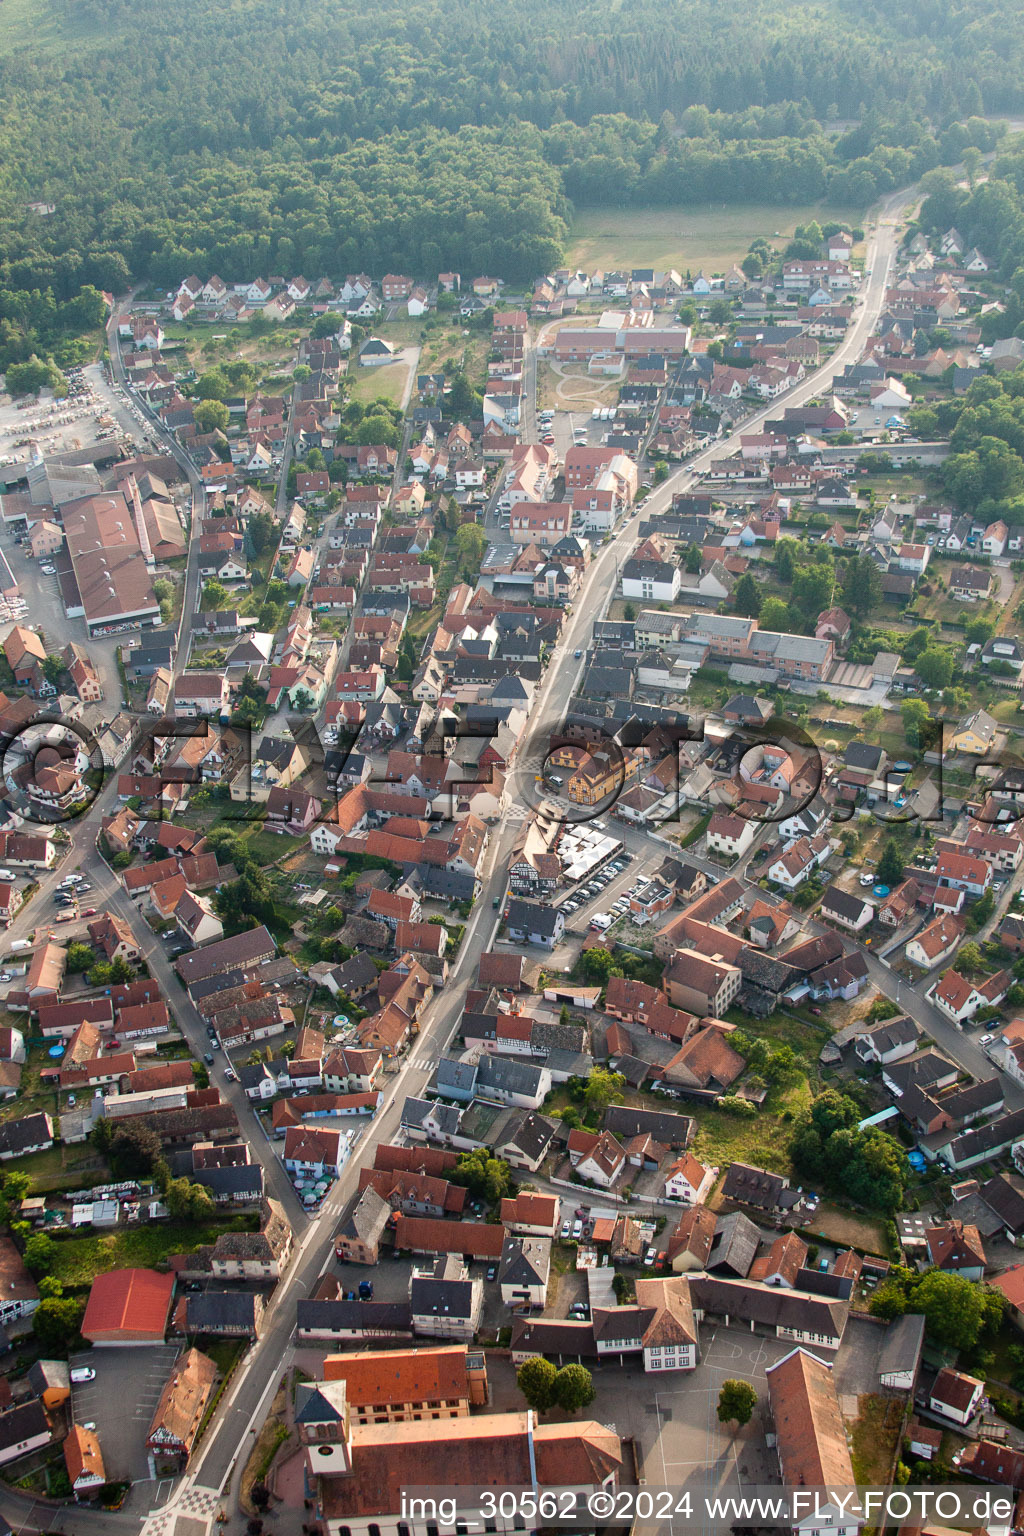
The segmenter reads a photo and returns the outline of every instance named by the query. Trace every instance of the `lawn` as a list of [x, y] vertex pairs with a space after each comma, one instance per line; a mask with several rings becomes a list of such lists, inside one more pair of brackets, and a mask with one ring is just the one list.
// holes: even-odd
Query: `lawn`
[[86, 1287], [97, 1273], [128, 1267], [152, 1268], [164, 1262], [168, 1254], [192, 1251], [204, 1244], [213, 1244], [222, 1232], [254, 1230], [257, 1218], [242, 1216], [225, 1222], [212, 1223], [172, 1222], [118, 1229], [107, 1233], [80, 1237], [56, 1238], [52, 1274], [67, 1287]]
[[784, 208], [771, 204], [752, 204], [738, 207], [722, 206], [718, 209], [584, 207], [577, 210], [571, 231], [567, 261], [570, 266], [603, 270], [644, 266], [662, 270], [673, 267], [682, 273], [703, 270], [709, 275], [724, 271], [745, 254], [754, 238], [765, 237], [780, 245], [798, 225], [812, 220], [861, 223], [863, 215], [858, 211], [827, 208], [820, 204]]
[[30, 1193], [36, 1195], [63, 1189], [75, 1189], [103, 1181], [108, 1173], [106, 1162], [89, 1143], [69, 1145], [56, 1144], [44, 1150], [18, 1159], [17, 1170], [30, 1176]]
[[790, 1173], [788, 1149], [793, 1121], [810, 1103], [811, 1091], [807, 1081], [800, 1081], [778, 1093], [772, 1093], [754, 1117], [746, 1118], [715, 1107], [701, 1105], [697, 1115], [698, 1129], [691, 1151], [701, 1160], [722, 1168], [735, 1161], [750, 1163], [774, 1172]]
[[391, 405], [401, 405], [408, 377], [408, 366], [402, 362], [374, 367], [364, 368], [355, 363], [350, 367], [347, 377], [349, 399], [368, 405], [377, 399], [384, 399]]

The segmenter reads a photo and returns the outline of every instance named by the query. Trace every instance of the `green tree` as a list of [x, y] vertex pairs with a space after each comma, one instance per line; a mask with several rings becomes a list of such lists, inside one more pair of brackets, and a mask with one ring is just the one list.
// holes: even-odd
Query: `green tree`
[[796, 558], [799, 552], [799, 545], [791, 538], [784, 538], [777, 541], [773, 558], [774, 568], [779, 580], [787, 584], [792, 581], [796, 567]]
[[879, 882], [893, 887], [899, 883], [902, 878], [904, 867], [898, 844], [893, 838], [888, 838], [885, 842], [876, 869], [876, 876]]
[[901, 709], [905, 738], [909, 746], [916, 749], [922, 746], [926, 739], [926, 728], [932, 719], [932, 712], [923, 700], [909, 699], [903, 702]]
[[83, 942], [72, 942], [67, 948], [66, 965], [67, 971], [73, 974], [79, 974], [89, 969], [93, 963], [95, 956], [91, 945]]
[[622, 1102], [625, 1079], [622, 1074], [598, 1067], [593, 1067], [586, 1080], [585, 1096], [588, 1107], [599, 1114], [603, 1114], [610, 1104]]
[[794, 572], [792, 582], [793, 602], [808, 623], [814, 619], [831, 604], [834, 586], [834, 571], [831, 563], [798, 566]]
[[984, 968], [984, 961], [980, 947], [975, 941], [969, 940], [961, 944], [956, 956], [956, 969], [966, 975], [978, 973]]
[[869, 1303], [869, 1311], [874, 1315], [887, 1321], [891, 1321], [904, 1314], [907, 1308], [907, 1300], [903, 1288], [894, 1281], [885, 1281], [876, 1290]]
[[205, 1187], [186, 1178], [170, 1179], [164, 1190], [162, 1198], [172, 1219], [183, 1221], [199, 1221], [207, 1219], [214, 1214], [215, 1208], [213, 1200], [209, 1192]]
[[719, 1395], [716, 1415], [721, 1423], [733, 1422], [741, 1426], [749, 1422], [757, 1403], [757, 1395], [753, 1386], [747, 1381], [740, 1379], [727, 1379], [722, 1385]]
[[52, 686], [57, 687], [65, 670], [64, 663], [61, 657], [56, 654], [49, 654], [44, 657], [42, 664], [42, 670], [45, 678]]
[[879, 604], [882, 594], [880, 573], [874, 561], [868, 555], [862, 555], [848, 561], [844, 572], [842, 589], [844, 605], [858, 618], [864, 618]]
[[928, 1333], [938, 1343], [959, 1350], [970, 1350], [976, 1343], [981, 1331], [984, 1314], [980, 1287], [962, 1275], [934, 1269], [927, 1272], [913, 1288], [911, 1298], [913, 1310], [924, 1314]]
[[749, 617], [757, 618], [762, 604], [762, 595], [756, 581], [750, 573], [746, 572], [741, 577], [734, 590], [733, 595], [734, 606], [737, 613]]
[[702, 569], [703, 561], [700, 547], [691, 543], [687, 548], [684, 561], [685, 569], [688, 574], [700, 574]]
[[6, 388], [13, 397], [29, 394], [36, 394], [47, 388], [59, 397], [67, 396], [68, 387], [65, 375], [51, 360], [42, 360], [34, 354], [26, 362], [12, 364], [7, 367], [5, 376]]
[[211, 611], [221, 609], [228, 600], [228, 590], [222, 583], [215, 579], [211, 579], [204, 582], [202, 594], [202, 606], [204, 610]]
[[763, 601], [759, 616], [759, 628], [771, 632], [789, 632], [791, 622], [789, 605], [779, 597], [770, 596]]
[[195, 398], [203, 402], [224, 402], [234, 393], [234, 387], [225, 370], [219, 367], [207, 371], [197, 379], [194, 389]]
[[569, 1363], [559, 1369], [556, 1373], [552, 1388], [554, 1403], [564, 1411], [574, 1413], [579, 1411], [591, 1403], [596, 1395], [591, 1372], [580, 1363]]
[[457, 1166], [449, 1175], [450, 1181], [466, 1188], [476, 1199], [483, 1199], [493, 1204], [508, 1193], [511, 1182], [509, 1165], [503, 1160], [490, 1156], [486, 1148], [482, 1147], [460, 1153]]
[[581, 968], [588, 983], [592, 985], [604, 985], [613, 971], [614, 959], [610, 951], [603, 947], [597, 947], [592, 949], [584, 951], [581, 957]]
[[32, 1328], [44, 1356], [65, 1356], [80, 1338], [80, 1328], [85, 1309], [84, 1301], [67, 1298], [50, 1297], [42, 1300], [32, 1315]]
[[526, 1360], [517, 1371], [517, 1384], [528, 1406], [538, 1413], [544, 1413], [553, 1406], [555, 1399], [555, 1384], [558, 1373], [554, 1365], [542, 1356]]
[[44, 1233], [34, 1233], [26, 1242], [23, 1255], [26, 1266], [35, 1278], [47, 1275], [53, 1267], [55, 1257], [56, 1245], [51, 1237]]
[[226, 432], [230, 419], [230, 413], [227, 405], [216, 399], [202, 400], [195, 406], [193, 412], [196, 425], [202, 433], [208, 433], [216, 431]]
[[924, 685], [929, 688], [938, 689], [947, 687], [952, 680], [954, 668], [954, 654], [949, 648], [930, 644], [918, 657], [914, 665], [914, 669]]
[[478, 568], [486, 548], [487, 540], [485, 530], [477, 523], [468, 523], [460, 526], [455, 535], [455, 544], [461, 559]]

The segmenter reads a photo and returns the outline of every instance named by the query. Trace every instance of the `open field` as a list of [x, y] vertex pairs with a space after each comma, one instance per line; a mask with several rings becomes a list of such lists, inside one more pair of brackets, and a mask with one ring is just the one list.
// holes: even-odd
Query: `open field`
[[403, 362], [365, 368], [354, 363], [347, 374], [348, 398], [366, 405], [378, 399], [384, 399], [393, 405], [400, 405], [403, 399], [408, 378], [408, 366]]
[[863, 216], [858, 210], [828, 208], [821, 204], [783, 208], [770, 204], [752, 204], [743, 206], [693, 209], [653, 207], [639, 208], [590, 207], [578, 209], [571, 230], [567, 261], [570, 266], [601, 270], [647, 266], [662, 270], [671, 267], [685, 274], [703, 269], [707, 275], [724, 271], [743, 256], [756, 237], [788, 239], [797, 225], [811, 220], [860, 223]]
[[788, 1146], [793, 1122], [809, 1105], [812, 1097], [808, 1081], [802, 1080], [781, 1090], [773, 1090], [753, 1118], [745, 1118], [716, 1107], [701, 1105], [698, 1117], [698, 1129], [691, 1151], [702, 1160], [723, 1168], [732, 1161], [748, 1162], [773, 1171], [789, 1173], [791, 1168]]

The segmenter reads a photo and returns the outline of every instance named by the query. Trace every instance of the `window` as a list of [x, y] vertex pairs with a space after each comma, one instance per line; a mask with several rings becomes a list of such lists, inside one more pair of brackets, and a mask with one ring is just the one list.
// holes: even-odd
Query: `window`
[[380, 1527], [375, 1523], [371, 1523], [368, 1528], [368, 1536], [381, 1536]]

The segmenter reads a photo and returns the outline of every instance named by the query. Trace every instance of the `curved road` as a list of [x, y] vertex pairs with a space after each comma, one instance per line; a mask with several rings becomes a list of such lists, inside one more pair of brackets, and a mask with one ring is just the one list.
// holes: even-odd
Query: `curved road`
[[[479, 895], [448, 983], [423, 1012], [418, 1037], [402, 1070], [387, 1082], [382, 1106], [359, 1142], [357, 1153], [332, 1189], [317, 1219], [298, 1225], [294, 1256], [267, 1309], [264, 1334], [244, 1359], [190, 1470], [160, 1514], [185, 1513], [182, 1500], [203, 1495], [210, 1514], [222, 1498], [232, 1512], [226, 1530], [241, 1529], [236, 1496], [238, 1481], [261, 1416], [289, 1358], [296, 1300], [311, 1293], [332, 1262], [337, 1219], [358, 1186], [358, 1169], [378, 1143], [390, 1141], [398, 1129], [404, 1097], [423, 1092], [437, 1058], [454, 1034], [480, 957], [492, 941], [498, 921], [491, 899], [505, 893], [507, 859], [527, 805], [534, 801], [533, 770], [522, 762], [510, 777], [509, 811], [492, 831]], [[563, 716], [583, 663], [574, 663], [573, 652], [586, 646], [593, 617], [603, 612], [616, 584], [618, 568], [637, 535], [628, 520], [592, 563], [534, 701], [532, 716], [542, 727]], [[785, 397], [786, 406], [802, 404], [822, 391], [848, 362], [857, 357], [881, 310], [889, 271], [896, 248], [899, 218], [917, 194], [905, 190], [881, 203], [867, 251], [872, 276], [863, 289], [857, 318], [829, 361]], [[190, 1041], [198, 1028], [162, 954], [95, 850], [101, 804], [109, 798], [109, 787], [73, 835], [80, 866], [89, 870], [98, 898], [133, 921], [140, 937], [147, 937], [147, 957]], [[17, 1530], [62, 1530], [70, 1536], [89, 1536], [101, 1526], [138, 1532], [153, 1524], [128, 1515], [110, 1517], [68, 1506], [55, 1513], [49, 1507], [2, 1488], [0, 1510]], [[741, 429], [699, 454], [646, 498], [647, 513], [663, 511], [714, 457], [738, 447], [740, 435], [754, 431], [780, 406], [776, 403], [744, 421]], [[193, 468], [177, 444], [169, 443], [199, 497], [204, 493]], [[220, 1084], [222, 1093], [236, 1103], [244, 1127], [247, 1110], [237, 1085]], [[267, 1147], [263, 1166], [281, 1171], [273, 1152]], [[42, 901], [56, 882], [56, 874], [43, 881]], [[120, 362], [115, 335], [110, 354]], [[17, 922], [10, 936], [22, 936]], [[295, 1196], [285, 1204], [294, 1213]]]

